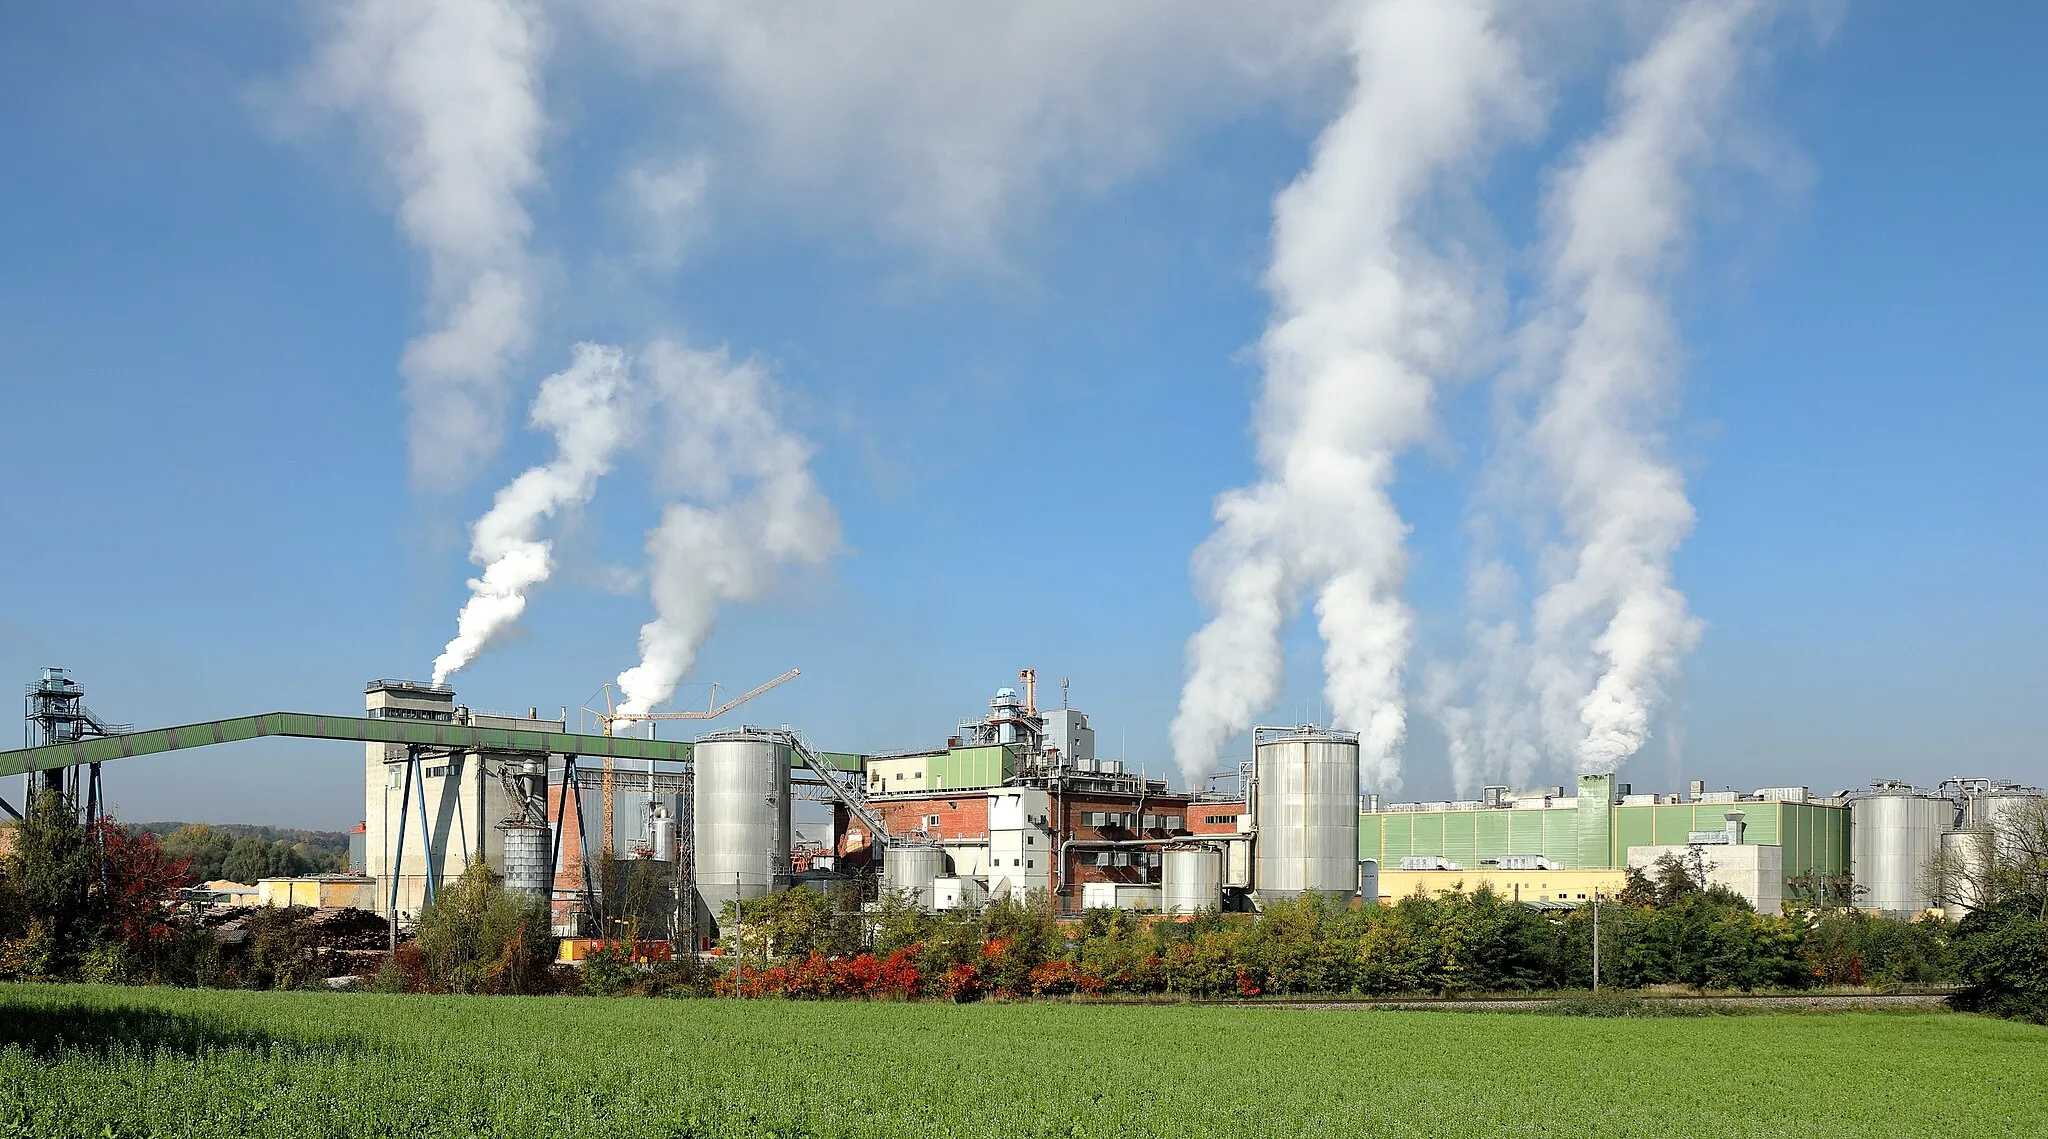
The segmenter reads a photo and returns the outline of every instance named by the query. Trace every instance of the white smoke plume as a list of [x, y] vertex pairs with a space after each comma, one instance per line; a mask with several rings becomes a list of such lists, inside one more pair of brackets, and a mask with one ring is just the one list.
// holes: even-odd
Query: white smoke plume
[[639, 412], [630, 383], [626, 358], [619, 349], [586, 343], [576, 346], [571, 366], [543, 381], [531, 409], [531, 427], [553, 432], [557, 451], [549, 463], [526, 470], [497, 493], [492, 508], [473, 526], [471, 560], [484, 569], [468, 583], [471, 595], [458, 616], [458, 632], [433, 663], [433, 682], [438, 684], [471, 662], [516, 622], [525, 609], [529, 593], [549, 578], [554, 569], [550, 542], [540, 536], [542, 525], [561, 511], [588, 504], [620, 448], [631, 440]]
[[1622, 72], [1611, 89], [1609, 122], [1561, 174], [1546, 202], [1547, 272], [1543, 310], [1530, 329], [1531, 342], [1556, 375], [1527, 431], [1530, 451], [1547, 474], [1571, 548], [1569, 567], [1535, 602], [1533, 679], [1552, 746], [1575, 757], [1582, 773], [1610, 772], [1647, 742], [1651, 715], [1701, 631], [1672, 577], [1671, 560], [1695, 522], [1681, 474], [1667, 456], [1657, 424], [1671, 412], [1681, 367], [1665, 286], [1685, 258], [1691, 232], [1691, 179], [1712, 158], [1765, 6], [1757, 0], [1691, 0], [1680, 6], [1651, 48]]
[[401, 363], [411, 418], [411, 463], [415, 481], [440, 490], [458, 487], [497, 449], [509, 399], [505, 370], [529, 344], [533, 285], [525, 244], [532, 226], [520, 196], [539, 181], [543, 119], [540, 72], [548, 38], [536, 7], [521, 0], [353, 0], [331, 11], [331, 27], [302, 86], [307, 102], [356, 116], [399, 193], [398, 226], [428, 260], [431, 331], [409, 343]]
[[753, 361], [734, 364], [725, 350], [699, 351], [668, 341], [657, 341], [640, 359], [667, 411], [668, 433], [663, 440], [664, 482], [691, 501], [670, 502], [647, 542], [650, 594], [657, 615], [640, 630], [640, 662], [617, 677], [625, 697], [620, 713], [645, 712], [668, 700], [691, 668], [722, 604], [756, 598], [772, 583], [777, 567], [788, 564], [820, 565], [840, 548], [840, 523], [809, 470], [811, 446], [779, 423], [773, 410], [775, 392], [765, 369]]
[[1418, 216], [1434, 193], [1459, 187], [1491, 141], [1539, 117], [1529, 82], [1495, 4], [1482, 0], [1366, 0], [1354, 6], [1347, 30], [1356, 83], [1341, 113], [1318, 138], [1310, 168], [1275, 200], [1274, 257], [1265, 281], [1276, 311], [1261, 344], [1266, 381], [1256, 424], [1262, 480], [1218, 498], [1216, 531], [1194, 558], [1197, 584], [1215, 616], [1188, 644], [1189, 675], [1171, 734], [1182, 771], [1206, 771], [1223, 744], [1277, 698], [1282, 676], [1280, 632], [1306, 590], [1315, 587], [1328, 699], [1336, 726], [1361, 731], [1361, 778], [1376, 790], [1396, 789], [1407, 718], [1402, 689], [1412, 618], [1402, 597], [1406, 528], [1389, 495], [1398, 456], [1429, 430], [1435, 384], [1453, 367], [1489, 290], [1425, 241]]
[[1531, 650], [1515, 611], [1519, 601], [1518, 577], [1510, 566], [1496, 557], [1477, 558], [1468, 582], [1467, 656], [1459, 662], [1433, 661], [1424, 669], [1420, 701], [1444, 732], [1454, 786], [1463, 796], [1471, 797], [1487, 780], [1525, 787], [1542, 761], [1536, 710], [1529, 691]]

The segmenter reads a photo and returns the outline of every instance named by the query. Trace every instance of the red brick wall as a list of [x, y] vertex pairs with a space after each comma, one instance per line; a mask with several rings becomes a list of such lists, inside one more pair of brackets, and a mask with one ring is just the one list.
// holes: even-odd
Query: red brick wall
[[[1237, 834], [1236, 818], [1246, 810], [1243, 802], [1204, 802], [1190, 805], [1187, 810], [1187, 825], [1190, 832], [1197, 834]], [[1219, 817], [1229, 816], [1229, 820], [1219, 824], [1211, 824], [1206, 821], [1210, 816]]]
[[[985, 840], [988, 832], [988, 802], [984, 794], [941, 793], [911, 798], [870, 799], [868, 807], [879, 815], [892, 836], [903, 837], [925, 829], [925, 820], [931, 815], [939, 815], [939, 824], [928, 831], [934, 839], [970, 839]], [[845, 838], [849, 829], [860, 829], [857, 821], [851, 821], [843, 805], [835, 805], [836, 834], [840, 836], [838, 852], [848, 866], [864, 864], [871, 840], [864, 833], [861, 842], [854, 843]]]

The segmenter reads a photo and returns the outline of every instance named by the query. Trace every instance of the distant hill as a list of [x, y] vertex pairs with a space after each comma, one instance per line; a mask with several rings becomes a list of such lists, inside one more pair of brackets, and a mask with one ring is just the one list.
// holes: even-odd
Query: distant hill
[[195, 882], [225, 879], [252, 884], [259, 878], [339, 872], [347, 869], [348, 833], [247, 824], [214, 824], [162, 821], [126, 824], [130, 832], [155, 834], [168, 854], [191, 860], [189, 878]]

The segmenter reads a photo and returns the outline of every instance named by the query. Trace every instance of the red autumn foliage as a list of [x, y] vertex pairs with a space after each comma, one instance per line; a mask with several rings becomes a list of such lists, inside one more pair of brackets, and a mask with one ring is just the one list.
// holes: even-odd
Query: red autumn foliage
[[757, 969], [743, 963], [714, 981], [713, 992], [720, 996], [779, 997], [798, 999], [853, 998], [882, 999], [911, 999], [919, 993], [922, 977], [909, 950], [900, 950], [883, 959], [864, 953], [852, 958], [831, 958], [815, 953], [794, 965]]
[[111, 819], [98, 819], [87, 834], [102, 849], [104, 890], [100, 897], [104, 930], [144, 961], [154, 946], [173, 935], [167, 902], [187, 880], [190, 860], [173, 858], [162, 850], [154, 835], [146, 833], [132, 835]]
[[1100, 978], [1087, 973], [1068, 960], [1052, 960], [1040, 964], [1030, 971], [1030, 990], [1033, 995], [1064, 995], [1077, 993], [1090, 996], [1100, 994], [1106, 986]]
[[982, 986], [979, 971], [974, 965], [956, 964], [949, 967], [937, 980], [937, 995], [956, 1002], [972, 1001], [981, 995]]

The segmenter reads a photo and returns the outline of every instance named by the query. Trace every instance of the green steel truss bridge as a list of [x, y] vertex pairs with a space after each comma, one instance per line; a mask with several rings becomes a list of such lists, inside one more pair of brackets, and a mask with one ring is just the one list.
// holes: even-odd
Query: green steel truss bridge
[[[546, 756], [599, 757], [684, 762], [692, 758], [693, 744], [681, 741], [467, 726], [453, 723], [279, 712], [98, 737], [0, 752], [0, 777], [32, 772], [45, 772], [191, 748], [273, 737], [396, 744], [453, 751], [477, 750]], [[816, 752], [833, 768], [844, 773], [862, 771], [862, 757], [850, 753]], [[807, 766], [801, 758], [792, 757], [792, 768]]]
[[[99, 767], [106, 762], [188, 749], [274, 737], [405, 745], [405, 806], [401, 807], [398, 852], [402, 860], [414, 784], [421, 786], [418, 802], [424, 840], [430, 850], [433, 842], [420, 767], [423, 754], [478, 751], [564, 758], [557, 817], [566, 817], [572, 797], [580, 817], [582, 806], [575, 761], [586, 757], [685, 762], [694, 756], [691, 742], [473, 726], [446, 722], [276, 712], [141, 731], [128, 731], [0, 752], [0, 778], [24, 773], [53, 787], [67, 770], [89, 769], [89, 815], [99, 809]], [[843, 775], [864, 770], [864, 757], [855, 754], [815, 751], [795, 732], [792, 736], [791, 769], [808, 769], [840, 800], [881, 835], [880, 823], [860, 803], [859, 780], [844, 780]], [[551, 882], [560, 863], [560, 830], [556, 830], [548, 874]], [[583, 862], [586, 906], [594, 890], [586, 848]], [[431, 902], [438, 886], [431, 858], [427, 870], [427, 898]], [[0, 810], [20, 820], [22, 814], [0, 797]], [[395, 875], [390, 910], [396, 914], [398, 889]]]

